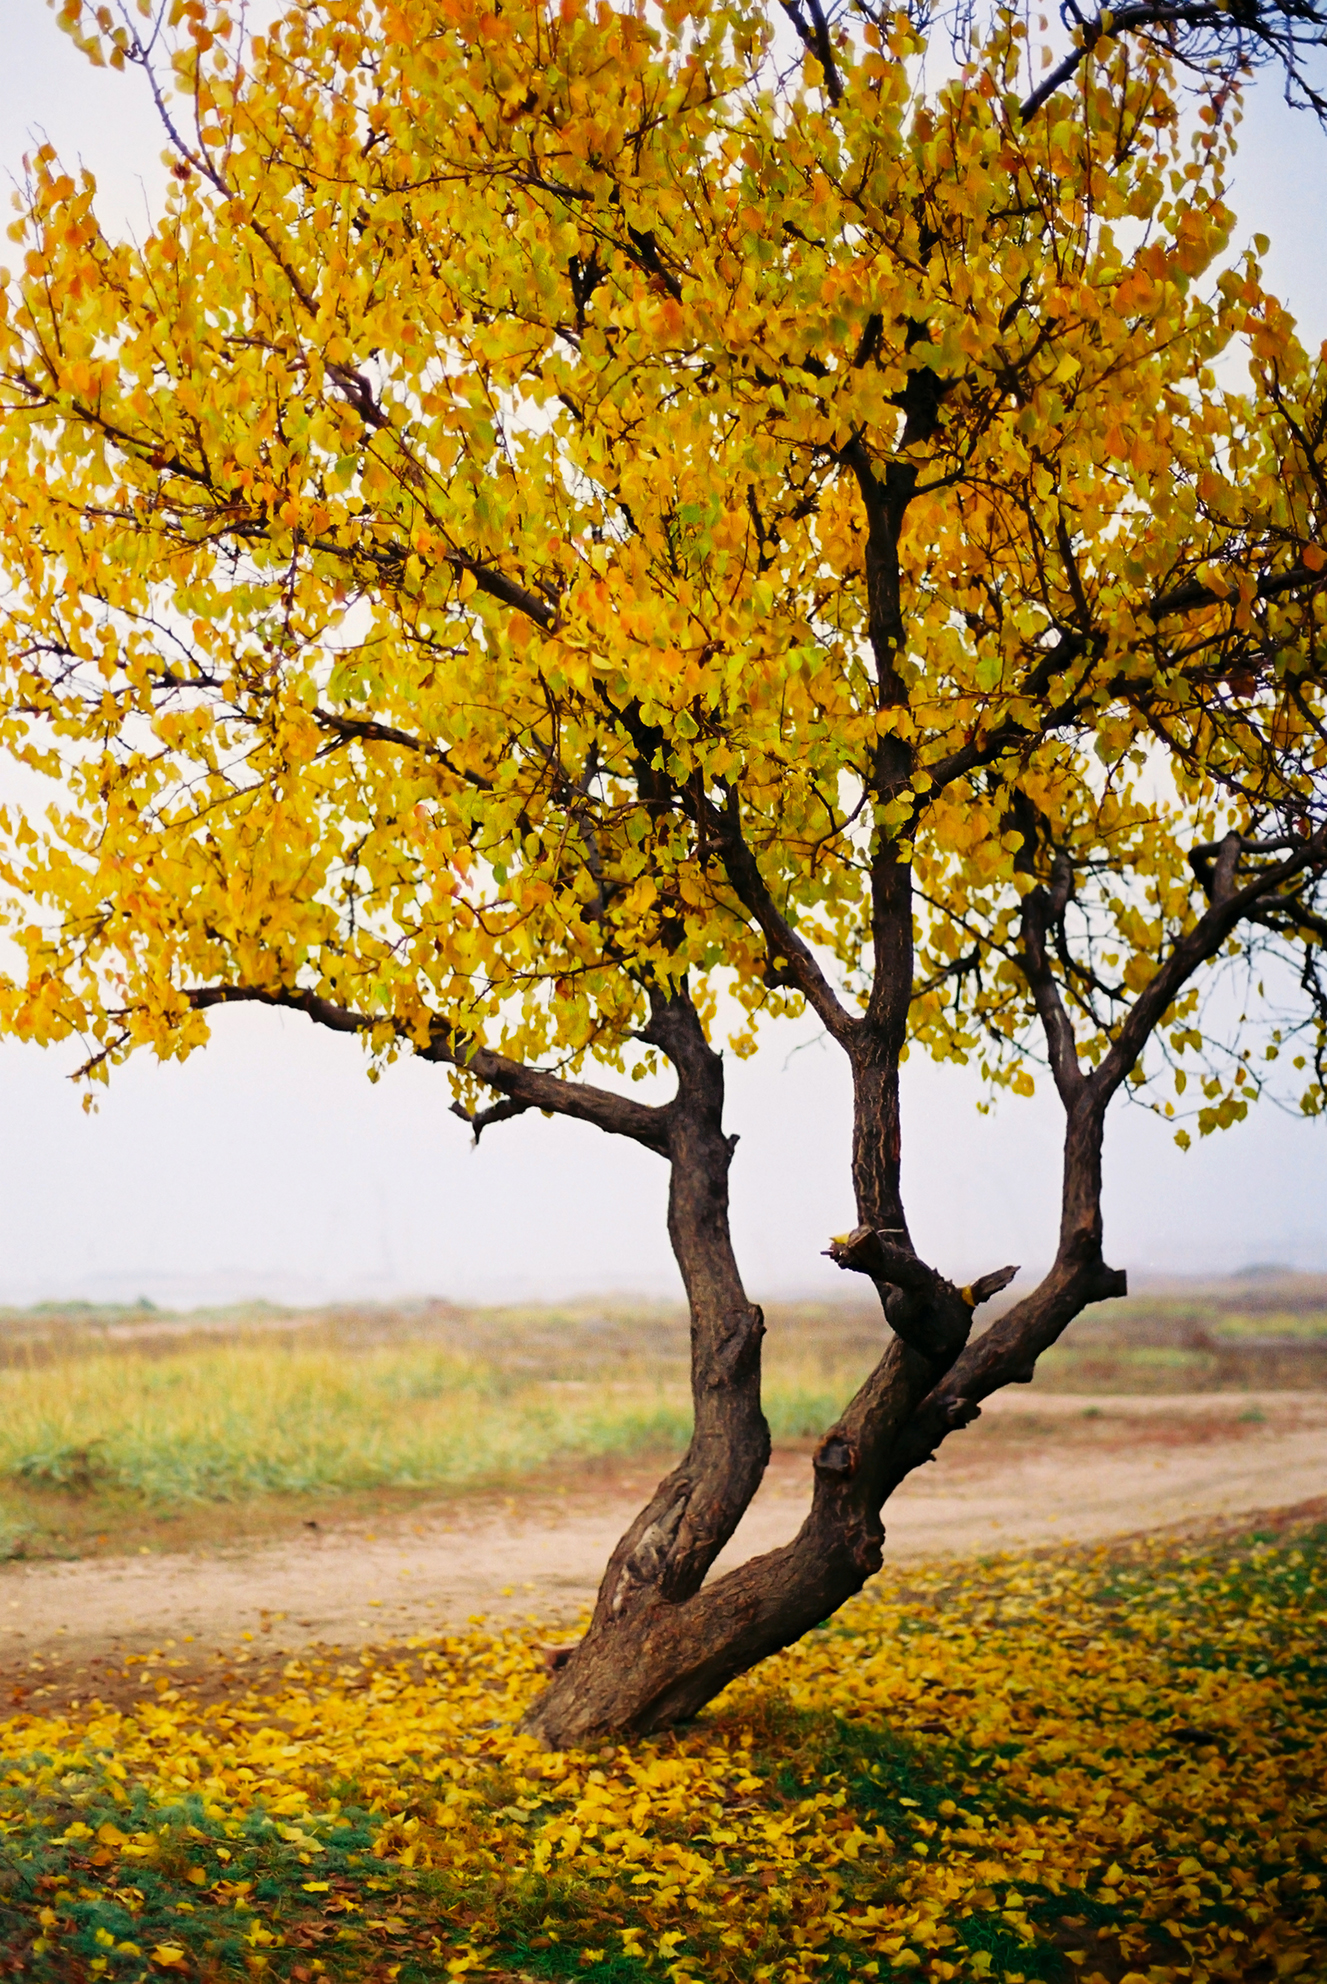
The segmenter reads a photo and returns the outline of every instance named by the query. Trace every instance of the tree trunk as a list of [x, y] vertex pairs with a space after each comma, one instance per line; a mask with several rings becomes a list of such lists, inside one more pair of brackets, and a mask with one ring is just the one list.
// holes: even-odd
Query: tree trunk
[[[875, 1279], [892, 1330], [877, 1366], [815, 1452], [812, 1507], [795, 1539], [705, 1585], [703, 1579], [755, 1492], [768, 1458], [768, 1434], [759, 1404], [760, 1315], [743, 1293], [728, 1233], [726, 1178], [733, 1144], [722, 1134], [722, 1071], [684, 998], [656, 1014], [652, 1036], [670, 1054], [680, 1078], [671, 1127], [670, 1233], [691, 1300], [695, 1429], [690, 1448], [618, 1545], [602, 1583], [591, 1627], [525, 1718], [524, 1728], [554, 1748], [588, 1747], [607, 1738], [656, 1731], [693, 1715], [733, 1679], [831, 1615], [881, 1567], [884, 1534], [880, 1511], [895, 1486], [954, 1430], [977, 1416], [979, 1399], [1008, 1381], [1089, 1302], [1123, 1290], [1123, 1281], [1101, 1265], [1092, 1179], [1099, 1179], [1101, 1112], [1083, 1109], [1070, 1119], [1065, 1146], [1064, 1215], [1060, 1254], [1047, 1278], [1010, 1316], [966, 1350], [973, 1305], [1012, 1276], [1005, 1269], [964, 1292], [917, 1260], [906, 1237], [897, 1190], [897, 1075], [866, 1056], [853, 1056], [859, 1092], [854, 1167], [868, 1220], [834, 1256]], [[868, 1215], [899, 1215], [880, 1233]], [[860, 1146], [875, 1141], [875, 1161]]]
[[728, 1174], [735, 1142], [724, 1134], [722, 1059], [708, 1046], [690, 998], [684, 993], [656, 1003], [647, 1037], [667, 1054], [677, 1075], [677, 1094], [666, 1112], [670, 1168], [669, 1235], [686, 1287], [690, 1311], [693, 1433], [686, 1455], [663, 1481], [619, 1543], [604, 1574], [590, 1631], [526, 1718], [526, 1727], [554, 1747], [580, 1746], [612, 1731], [659, 1726], [650, 1701], [675, 1671], [676, 1655], [656, 1642], [657, 1630], [687, 1619], [706, 1574], [745, 1512], [767, 1466], [771, 1441], [760, 1403], [760, 1346], [764, 1331], [763, 1313], [746, 1297], [731, 1245], [728, 1214]]

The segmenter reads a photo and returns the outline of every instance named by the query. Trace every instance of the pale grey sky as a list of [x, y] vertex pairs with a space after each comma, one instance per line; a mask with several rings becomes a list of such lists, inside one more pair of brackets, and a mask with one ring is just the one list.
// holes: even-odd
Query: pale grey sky
[[[0, 1302], [78, 1297], [192, 1304], [254, 1295], [293, 1301], [410, 1293], [497, 1300], [628, 1290], [671, 1294], [678, 1288], [664, 1231], [665, 1169], [659, 1159], [586, 1128], [529, 1117], [496, 1127], [473, 1152], [439, 1069], [401, 1063], [372, 1087], [357, 1047], [290, 1016], [241, 1011], [218, 1017], [212, 1046], [182, 1067], [141, 1061], [116, 1075], [96, 1117], [86, 1117], [65, 1075], [75, 1056], [0, 1044]], [[1157, 1121], [1128, 1108], [1117, 1111], [1107, 1146], [1107, 1255], [1114, 1263], [1148, 1271], [1228, 1271], [1257, 1260], [1327, 1268], [1327, 1122], [1308, 1124], [1271, 1111], [1182, 1157]], [[730, 1066], [728, 1126], [742, 1134], [732, 1180], [736, 1241], [752, 1293], [840, 1293], [845, 1279], [819, 1255], [829, 1235], [853, 1222], [847, 1156], [849, 1097], [842, 1057], [805, 1027], [772, 1031], [755, 1062]], [[940, 1266], [963, 1275], [1018, 1259], [1031, 1269], [1049, 1258], [1057, 1219], [1059, 1106], [1048, 1093], [979, 1116], [971, 1078], [912, 1063], [906, 1072], [906, 1178], [917, 1242]], [[0, 167], [12, 175], [31, 138], [45, 136], [96, 171], [107, 224], [139, 223], [160, 184], [159, 143], [136, 80], [91, 70], [58, 32], [42, 0], [0, 0], [7, 62], [0, 74]], [[1266, 272], [1314, 339], [1327, 335], [1327, 136], [1284, 110], [1270, 81], [1255, 92], [1240, 157], [1236, 200], [1244, 230], [1272, 236]]]

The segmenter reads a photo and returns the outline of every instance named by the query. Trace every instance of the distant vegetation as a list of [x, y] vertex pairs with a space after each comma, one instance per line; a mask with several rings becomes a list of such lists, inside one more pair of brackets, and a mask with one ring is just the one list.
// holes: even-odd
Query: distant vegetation
[[[690, 1421], [686, 1315], [665, 1304], [596, 1302], [547, 1309], [461, 1310], [442, 1303], [333, 1309], [303, 1314], [262, 1306], [174, 1317], [143, 1306], [107, 1309], [75, 1304], [0, 1314], [0, 1555], [88, 1540], [102, 1527], [119, 1533], [137, 1509], [171, 1520], [192, 1506], [281, 1498], [503, 1489], [574, 1463], [668, 1457], [684, 1448]], [[1201, 1289], [1165, 1288], [1088, 1312], [1041, 1363], [1039, 1389], [1104, 1392], [1317, 1387], [1327, 1383], [1327, 1279], [1269, 1274]], [[770, 1305], [765, 1404], [776, 1440], [807, 1440], [825, 1428], [878, 1353], [883, 1325], [866, 1305]]]
[[1055, 1390], [1131, 1391], [1233, 1389], [1316, 1389], [1327, 1386], [1327, 1275], [1305, 1275], [1264, 1267], [1217, 1283], [1160, 1285], [1125, 1299], [1091, 1308], [1072, 1325], [1063, 1342], [1042, 1360], [1037, 1382]]
[[[569, 1463], [681, 1452], [691, 1428], [686, 1325], [672, 1310], [636, 1306], [466, 1313], [439, 1303], [330, 1311], [303, 1316], [261, 1308], [180, 1318], [129, 1310], [49, 1309], [12, 1315], [0, 1324], [5, 1362], [0, 1381], [0, 1554], [40, 1547], [39, 1537], [88, 1535], [101, 1525], [118, 1528], [134, 1504], [163, 1508], [258, 1498], [503, 1488]], [[872, 1361], [878, 1338], [835, 1312], [774, 1313], [765, 1406], [776, 1438], [797, 1440], [823, 1430]]]

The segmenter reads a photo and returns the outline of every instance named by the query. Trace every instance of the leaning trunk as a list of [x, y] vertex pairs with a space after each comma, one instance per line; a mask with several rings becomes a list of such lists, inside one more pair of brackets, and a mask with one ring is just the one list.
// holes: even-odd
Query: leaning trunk
[[526, 1727], [554, 1747], [578, 1746], [611, 1731], [653, 1727], [669, 1716], [655, 1713], [653, 1697], [669, 1687], [678, 1659], [659, 1639], [687, 1620], [709, 1568], [734, 1532], [763, 1475], [771, 1449], [760, 1397], [761, 1310], [746, 1297], [731, 1245], [728, 1211], [728, 1176], [734, 1144], [723, 1131], [722, 1060], [708, 1045], [686, 993], [656, 1005], [648, 1036], [668, 1054], [678, 1078], [677, 1094], [668, 1111], [669, 1235], [685, 1284], [690, 1309], [693, 1434], [686, 1455], [662, 1482], [615, 1549], [602, 1582], [591, 1627], [527, 1718]]
[[[963, 1291], [916, 1259], [897, 1202], [881, 1204], [871, 1189], [858, 1232], [832, 1250], [841, 1263], [872, 1276], [891, 1326], [880, 1362], [815, 1452], [812, 1507], [794, 1540], [706, 1584], [704, 1578], [754, 1495], [768, 1458], [768, 1436], [759, 1401], [760, 1313], [744, 1297], [728, 1234], [727, 1177], [732, 1144], [723, 1136], [721, 1064], [704, 1043], [691, 1008], [668, 1008], [668, 1050], [680, 1075], [671, 1140], [670, 1232], [691, 1301], [695, 1430], [686, 1457], [663, 1482], [620, 1543], [607, 1569], [589, 1630], [532, 1707], [523, 1726], [553, 1748], [586, 1747], [609, 1737], [653, 1732], [692, 1716], [733, 1679], [834, 1613], [881, 1566], [884, 1535], [880, 1511], [895, 1486], [954, 1430], [977, 1416], [979, 1399], [1011, 1380], [1090, 1301], [1122, 1291], [1123, 1279], [1101, 1266], [1098, 1224], [1084, 1194], [1084, 1170], [1099, 1170], [1100, 1118], [1071, 1120], [1065, 1153], [1064, 1223], [1059, 1257], [1043, 1284], [992, 1331], [967, 1348], [973, 1305], [1005, 1283], [1014, 1270], [1001, 1270]], [[895, 1180], [896, 1086], [880, 1068], [859, 1065], [858, 1135], [887, 1138], [884, 1162], [856, 1162], [857, 1180]]]

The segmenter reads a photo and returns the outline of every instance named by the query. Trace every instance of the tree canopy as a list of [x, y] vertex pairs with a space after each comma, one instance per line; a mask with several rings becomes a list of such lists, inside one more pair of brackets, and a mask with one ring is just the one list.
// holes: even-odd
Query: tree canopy
[[[838, 33], [827, 68], [757, 7], [337, 5], [295, 9], [249, 41], [225, 10], [177, 5], [150, 41], [64, 8], [93, 51], [148, 68], [173, 154], [170, 207], [140, 246], [102, 236], [91, 182], [41, 148], [32, 157], [2, 343], [5, 740], [66, 784], [57, 819], [6, 822], [28, 972], [7, 993], [8, 1024], [39, 1038], [88, 1033], [97, 1073], [139, 1044], [182, 1053], [204, 1039], [203, 995], [310, 993], [367, 1020], [373, 1042], [623, 1064], [654, 982], [732, 989], [740, 1020], [810, 1002], [833, 1032], [879, 988], [867, 897], [879, 842], [911, 873], [918, 942], [909, 1036], [1023, 1087], [1040, 1037], [1019, 950], [1023, 902], [1046, 884], [1058, 939], [1045, 949], [1089, 1062], [1103, 1057], [1211, 887], [1215, 845], [1232, 826], [1294, 870], [1259, 936], [1315, 937], [1303, 850], [1321, 771], [1322, 369], [1236, 239], [1225, 195], [1237, 98], [1223, 86], [1187, 122], [1165, 41], [1101, 38], [1059, 94], [1026, 115], [1030, 23], [1008, 13], [938, 87], [920, 86], [921, 35], [902, 13]], [[1203, 1127], [1241, 1110], [1254, 1081], [1241, 1056], [1210, 1069]], [[1174, 1007], [1173, 1055], [1197, 1045], [1197, 988]]]

